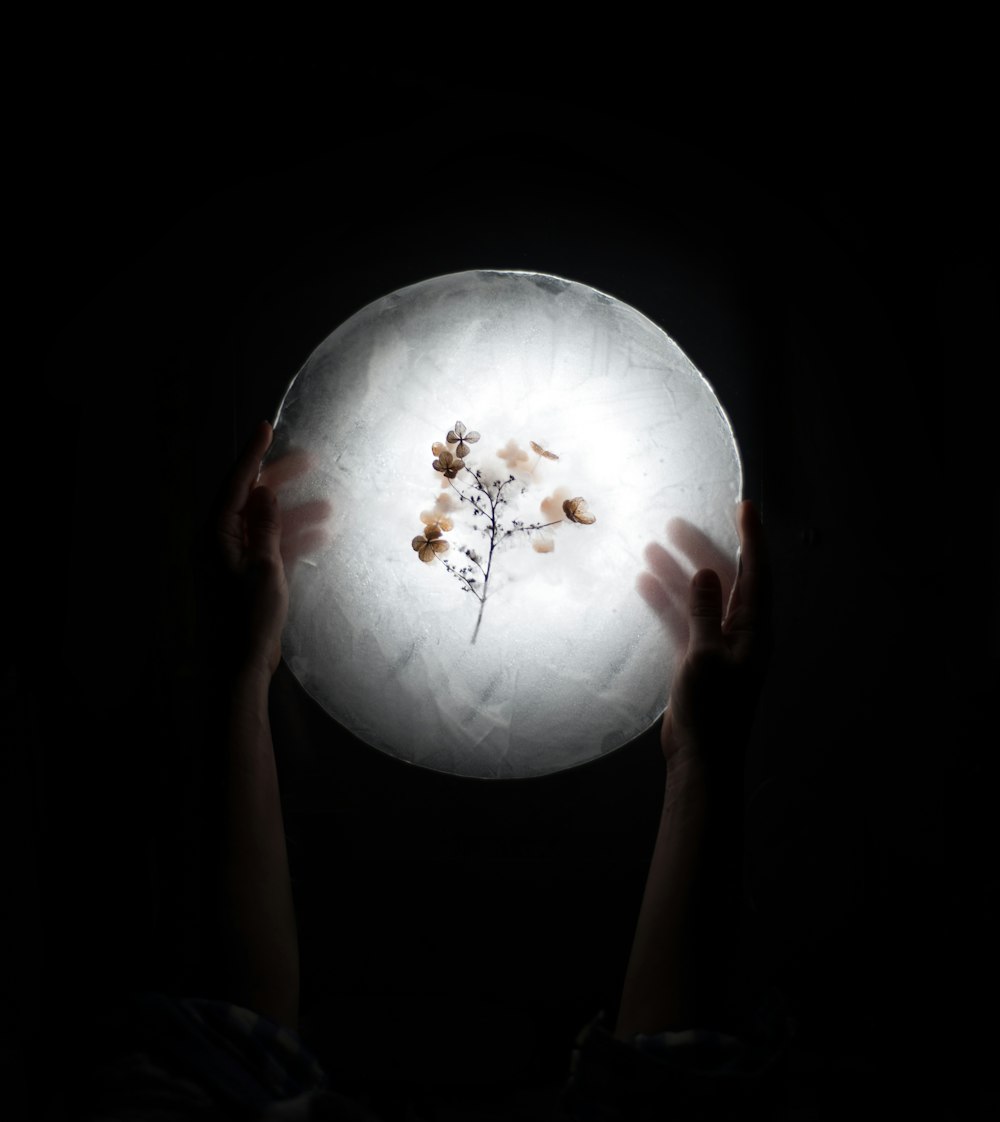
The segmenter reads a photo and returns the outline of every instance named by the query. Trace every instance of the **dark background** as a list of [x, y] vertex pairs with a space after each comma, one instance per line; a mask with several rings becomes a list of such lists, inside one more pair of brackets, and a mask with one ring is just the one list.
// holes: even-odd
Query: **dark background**
[[[29, 337], [10, 412], [14, 639], [5, 661], [4, 787], [10, 945], [5, 1027], [15, 1065], [62, 1020], [137, 984], [190, 988], [199, 979], [197, 834], [206, 808], [199, 786], [192, 555], [216, 488], [257, 419], [270, 415], [303, 359], [337, 324], [373, 298], [431, 275], [474, 267], [534, 269], [582, 281], [629, 302], [663, 326], [708, 377], [732, 418], [775, 566], [777, 647], [747, 766], [746, 974], [785, 992], [799, 1023], [789, 1091], [793, 1105], [837, 1112], [860, 1095], [970, 1104], [992, 1056], [989, 948], [995, 945], [995, 751], [980, 726], [995, 679], [992, 362], [984, 346], [995, 311], [991, 200], [974, 86], [941, 91], [915, 73], [882, 99], [823, 97], [802, 86], [716, 105], [659, 80], [605, 84], [425, 77], [415, 69], [347, 75], [298, 52], [247, 50], [65, 67], [43, 95], [18, 176], [16, 282], [28, 299], [14, 326]], [[574, 1034], [601, 1009], [614, 1012], [658, 815], [663, 770], [654, 734], [572, 773], [521, 783], [466, 782], [403, 766], [341, 735], [281, 673], [274, 717], [303, 947], [303, 1030], [338, 1084], [400, 1103], [505, 1101], [562, 1083]]]

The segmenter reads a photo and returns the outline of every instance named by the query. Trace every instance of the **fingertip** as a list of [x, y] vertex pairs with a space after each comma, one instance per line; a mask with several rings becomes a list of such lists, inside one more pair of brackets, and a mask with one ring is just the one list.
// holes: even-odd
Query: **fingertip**
[[239, 462], [241, 472], [252, 473], [252, 478], [251, 482], [259, 477], [261, 466], [261, 462], [271, 446], [273, 438], [273, 430], [269, 422], [265, 420], [258, 423], [247, 440], [240, 455]]
[[694, 589], [705, 592], [718, 589], [721, 590], [721, 582], [719, 576], [714, 570], [708, 569], [703, 569], [696, 572], [692, 578], [692, 585]]
[[251, 493], [251, 501], [258, 509], [267, 510], [272, 510], [277, 508], [278, 502], [276, 493], [265, 484], [260, 484], [255, 487]]
[[273, 441], [274, 431], [272, 424], [266, 419], [259, 421], [257, 428], [257, 439], [263, 447], [262, 457], [270, 448]]
[[689, 607], [691, 645], [695, 648], [706, 648], [717, 643], [721, 637], [722, 603], [722, 592], [721, 581], [717, 573], [710, 569], [701, 569], [693, 575], [690, 586]]
[[281, 515], [277, 497], [274, 491], [264, 485], [258, 485], [253, 488], [248, 499], [245, 514], [250, 532], [266, 535], [279, 532], [281, 527]]

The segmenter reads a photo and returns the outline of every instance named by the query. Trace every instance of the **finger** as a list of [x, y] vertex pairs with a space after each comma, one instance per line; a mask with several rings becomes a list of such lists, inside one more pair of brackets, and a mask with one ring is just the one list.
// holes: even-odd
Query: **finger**
[[287, 569], [291, 568], [298, 560], [321, 549], [329, 540], [329, 535], [325, 527], [332, 513], [331, 505], [326, 500], [315, 500], [283, 512], [282, 519], [281, 554]]
[[273, 561], [280, 559], [281, 534], [281, 516], [276, 496], [269, 488], [261, 486], [254, 489], [246, 505], [245, 512], [248, 556], [252, 559]]
[[638, 577], [636, 586], [639, 593], [650, 607], [657, 613], [677, 647], [682, 648], [686, 646], [688, 639], [687, 601], [689, 576], [674, 555], [654, 541], [648, 545], [644, 551], [649, 570]]
[[302, 449], [294, 449], [271, 460], [262, 467], [259, 480], [277, 491], [288, 482], [304, 474], [315, 466], [317, 462], [316, 457]]
[[331, 540], [329, 535], [323, 528], [310, 528], [290, 536], [283, 532], [280, 546], [282, 559], [288, 572], [296, 562], [322, 549]]
[[674, 555], [658, 543], [652, 542], [645, 548], [644, 555], [652, 575], [660, 582], [669, 593], [684, 603], [690, 579], [689, 570], [685, 570]]
[[682, 609], [683, 601], [677, 599], [665, 585], [649, 572], [643, 572], [637, 577], [636, 588], [640, 595], [660, 618], [672, 640], [675, 647], [682, 649], [686, 647], [688, 640], [688, 622], [686, 614]]
[[310, 501], [282, 511], [282, 527], [284, 536], [294, 535], [324, 524], [330, 519], [332, 512], [331, 504], [326, 500], [321, 499]]
[[269, 447], [273, 438], [273, 430], [269, 422], [262, 420], [246, 443], [231, 472], [224, 491], [221, 513], [223, 517], [231, 517], [242, 512], [248, 497], [260, 471], [261, 462]]
[[693, 523], [678, 516], [670, 519], [667, 525], [667, 535], [671, 542], [688, 557], [694, 569], [712, 569], [718, 573], [727, 587], [735, 577], [735, 567], [733, 557], [729, 553], [722, 550], [707, 534]]
[[691, 581], [689, 597], [690, 643], [689, 652], [720, 647], [722, 640], [721, 624], [722, 620], [722, 589], [718, 574], [709, 569], [702, 569], [695, 574]]
[[222, 488], [217, 499], [215, 524], [222, 553], [229, 568], [235, 571], [241, 563], [244, 545], [243, 511], [258, 473], [261, 460], [270, 445], [273, 434], [270, 424], [264, 420], [258, 426], [244, 447]]
[[740, 539], [739, 573], [726, 617], [726, 630], [737, 626], [743, 629], [751, 627], [767, 609], [767, 600], [769, 592], [769, 572], [760, 517], [755, 505], [748, 500], [739, 506], [737, 520]]
[[736, 593], [737, 565], [732, 555], [722, 550], [703, 530], [684, 518], [674, 517], [668, 523], [667, 532], [670, 539], [689, 559], [694, 570], [711, 569], [719, 575], [724, 593], [724, 601], [727, 597], [731, 603]]

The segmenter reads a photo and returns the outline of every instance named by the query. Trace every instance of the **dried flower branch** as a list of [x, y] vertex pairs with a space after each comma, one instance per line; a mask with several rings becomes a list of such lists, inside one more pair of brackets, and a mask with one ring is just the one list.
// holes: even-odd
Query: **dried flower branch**
[[[448, 491], [437, 499], [434, 510], [421, 512], [420, 518], [425, 527], [424, 534], [413, 539], [411, 544], [422, 562], [429, 563], [439, 558], [448, 573], [457, 579], [465, 592], [470, 592], [479, 600], [479, 610], [472, 640], [474, 644], [480, 628], [495, 556], [503, 541], [521, 534], [533, 539], [533, 546], [538, 553], [551, 553], [556, 545], [551, 535], [536, 533], [567, 521], [589, 526], [596, 521], [581, 497], [566, 500], [561, 507], [565, 517], [546, 522], [528, 522], [514, 518], [504, 521], [504, 512], [513, 494], [527, 494], [527, 480], [523, 475], [520, 479], [511, 472], [504, 477], [489, 478], [481, 468], [472, 469], [465, 460], [472, 452], [471, 446], [481, 439], [480, 433], [468, 429], [463, 422], [457, 421], [447, 434], [445, 443], [435, 442], [430, 446], [433, 454], [432, 468], [442, 475], [460, 501], [457, 509]], [[469, 563], [463, 564], [443, 557], [450, 547], [441, 534], [454, 529], [454, 521], [445, 511], [450, 507], [459, 510], [466, 503], [474, 525], [486, 540], [485, 558], [472, 548], [462, 545], [456, 547]], [[529, 459], [512, 438], [497, 454], [513, 470]], [[530, 445], [538, 456], [529, 476], [542, 458], [558, 462], [558, 455], [530, 440]]]

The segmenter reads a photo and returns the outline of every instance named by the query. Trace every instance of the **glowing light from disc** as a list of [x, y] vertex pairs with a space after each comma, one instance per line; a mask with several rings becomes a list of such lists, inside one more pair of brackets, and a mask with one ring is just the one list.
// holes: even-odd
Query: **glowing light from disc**
[[[277, 420], [272, 457], [304, 449], [314, 468], [282, 494], [283, 507], [325, 498], [333, 507], [327, 546], [291, 574], [291, 605], [283, 644], [286, 660], [303, 686], [337, 721], [374, 747], [417, 765], [461, 775], [496, 778], [540, 775], [578, 764], [620, 747], [650, 726], [665, 708], [677, 650], [665, 622], [636, 589], [651, 546], [677, 517], [694, 526], [725, 555], [736, 557], [732, 511], [740, 496], [741, 468], [732, 429], [707, 381], [667, 334], [633, 308], [582, 284], [531, 273], [478, 271], [429, 279], [377, 300], [343, 323], [314, 351], [287, 390]], [[482, 589], [482, 565], [491, 540], [491, 510], [474, 516], [472, 498], [490, 507], [468, 469], [482, 471], [487, 490], [504, 481], [500, 526], [513, 532], [497, 542], [484, 603], [455, 570], [466, 565]], [[466, 464], [449, 478], [447, 454]], [[479, 573], [460, 547], [479, 553]]]

